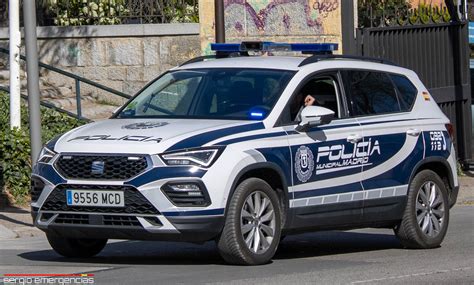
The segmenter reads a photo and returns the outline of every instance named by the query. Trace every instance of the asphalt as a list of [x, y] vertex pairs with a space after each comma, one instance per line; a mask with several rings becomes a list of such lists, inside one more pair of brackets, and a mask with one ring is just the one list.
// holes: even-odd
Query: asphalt
[[95, 284], [168, 284], [175, 283], [198, 284], [218, 284], [222, 283], [239, 284], [381, 284], [474, 284], [474, 206], [464, 205], [457, 205], [452, 209], [449, 230], [441, 247], [429, 250], [413, 250], [403, 249], [391, 231], [387, 229], [367, 229], [343, 232], [337, 231], [305, 234], [287, 237], [281, 244], [273, 261], [267, 265], [252, 267], [226, 265], [218, 255], [215, 244], [211, 242], [200, 245], [180, 243], [130, 241], [111, 241], [100, 255], [86, 259], [66, 259], [53, 252], [42, 234], [33, 237], [5, 239], [0, 240], [0, 275], [8, 273], [57, 273], [94, 273]]

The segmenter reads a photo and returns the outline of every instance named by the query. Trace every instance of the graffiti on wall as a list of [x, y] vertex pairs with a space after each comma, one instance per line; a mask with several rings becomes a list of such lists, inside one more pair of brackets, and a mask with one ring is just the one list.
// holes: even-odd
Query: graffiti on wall
[[[245, 40], [253, 40], [307, 42], [332, 42], [341, 43], [341, 0], [224, 0], [224, 5], [226, 38], [227, 42], [239, 42]], [[200, 0], [200, 11], [201, 45], [204, 53], [209, 53], [209, 43], [213, 42], [215, 30], [214, 21], [214, 0]]]
[[327, 17], [339, 8], [339, 0], [287, 0], [259, 1], [237, 0], [225, 0], [225, 8], [226, 30], [229, 36], [237, 36], [241, 35], [252, 36], [262, 35], [266, 36], [279, 35], [300, 35], [323, 34], [324, 30], [323, 19]]

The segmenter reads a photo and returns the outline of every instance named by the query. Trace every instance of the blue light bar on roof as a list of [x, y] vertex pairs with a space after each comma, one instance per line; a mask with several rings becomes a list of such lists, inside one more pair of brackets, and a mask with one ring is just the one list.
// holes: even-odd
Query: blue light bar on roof
[[331, 53], [336, 50], [338, 50], [338, 44], [330, 43], [285, 43], [263, 42], [242, 42], [241, 44], [233, 43], [217, 43], [211, 44], [211, 50], [218, 52], [230, 53], [237, 52], [260, 51], [262, 52], [287, 51], [309, 53]]

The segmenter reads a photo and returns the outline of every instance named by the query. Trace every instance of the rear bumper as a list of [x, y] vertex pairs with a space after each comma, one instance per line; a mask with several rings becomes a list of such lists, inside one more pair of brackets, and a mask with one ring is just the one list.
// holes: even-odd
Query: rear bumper
[[138, 219], [139, 222], [134, 225], [118, 225], [118, 222], [113, 225], [104, 223], [104, 217], [111, 215], [103, 214], [79, 213], [64, 213], [67, 215], [80, 215], [86, 218], [87, 224], [60, 224], [56, 222], [59, 214], [46, 213], [46, 216], [42, 213], [33, 208], [31, 213], [36, 227], [48, 233], [63, 237], [76, 238], [113, 239], [142, 240], [171, 241], [198, 242], [205, 242], [216, 238], [222, 230], [224, 223], [224, 216], [174, 217], [154, 216], [150, 216], [160, 221], [161, 225], [157, 225], [151, 226], [145, 222], [144, 218], [149, 218], [147, 217], [130, 216]]

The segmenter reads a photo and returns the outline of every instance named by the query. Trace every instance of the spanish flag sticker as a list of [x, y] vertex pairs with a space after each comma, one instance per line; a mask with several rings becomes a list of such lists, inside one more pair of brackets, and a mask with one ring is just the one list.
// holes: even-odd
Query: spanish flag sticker
[[425, 101], [429, 101], [431, 100], [430, 97], [429, 93], [425, 91], [424, 92], [423, 90], [422, 95]]

